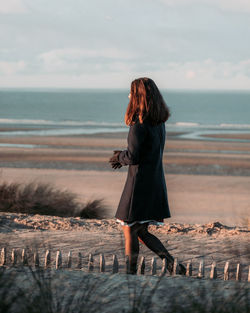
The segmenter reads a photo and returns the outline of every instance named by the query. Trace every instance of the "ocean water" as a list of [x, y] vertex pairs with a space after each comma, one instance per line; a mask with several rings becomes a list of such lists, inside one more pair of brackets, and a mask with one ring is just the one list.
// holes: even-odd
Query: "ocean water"
[[[23, 135], [28, 136], [37, 135], [41, 136], [48, 135], [69, 135], [127, 131], [128, 127], [124, 123], [124, 116], [128, 102], [128, 96], [129, 90], [59, 90], [11, 89], [2, 90], [0, 92], [0, 136], [12, 136]], [[166, 130], [173, 131], [188, 132], [182, 136], [189, 138], [207, 140], [205, 137], [199, 137], [200, 134], [209, 133], [215, 133], [250, 132], [250, 92], [234, 91], [230, 92], [220, 91], [184, 91], [160, 90], [171, 112], [171, 116], [166, 125]]]

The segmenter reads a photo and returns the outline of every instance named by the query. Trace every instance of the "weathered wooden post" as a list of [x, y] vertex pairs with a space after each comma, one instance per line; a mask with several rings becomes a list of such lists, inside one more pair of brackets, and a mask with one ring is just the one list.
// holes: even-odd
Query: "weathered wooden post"
[[56, 256], [56, 269], [60, 269], [62, 266], [62, 255], [60, 250], [58, 250]]
[[44, 263], [45, 268], [49, 268], [47, 267], [49, 266], [51, 262], [51, 258], [50, 251], [48, 250], [46, 250], [45, 257], [45, 265]]
[[179, 273], [178, 258], [174, 258], [173, 270], [172, 275], [174, 276]]
[[27, 265], [28, 263], [28, 261], [26, 251], [25, 249], [22, 249], [22, 253], [21, 257], [22, 263], [23, 265]]
[[39, 255], [37, 251], [35, 251], [34, 254], [34, 264], [37, 269], [39, 266]]
[[78, 252], [78, 257], [77, 268], [80, 269], [82, 268], [82, 256], [81, 252]]
[[242, 268], [240, 263], [237, 264], [236, 273], [236, 279], [237, 281], [241, 281]]
[[230, 269], [230, 265], [228, 261], [225, 263], [224, 272], [224, 280], [229, 280]]
[[139, 263], [138, 270], [138, 274], [140, 275], [144, 275], [145, 273], [145, 258], [146, 257], [142, 256]]
[[[89, 256], [88, 265], [88, 270], [89, 272], [94, 270], [94, 261], [93, 256], [90, 252]], [[101, 254], [100, 257], [100, 269], [101, 267], [101, 261], [102, 263], [101, 258]]]
[[151, 275], [156, 275], [156, 258], [154, 257], [152, 257], [151, 264]]
[[5, 247], [1, 249], [1, 266], [7, 265], [6, 264], [6, 248]]
[[71, 268], [72, 264], [72, 253], [70, 250], [68, 254], [67, 264], [67, 268]]
[[165, 258], [163, 258], [162, 261], [161, 276], [164, 276], [166, 274], [167, 270], [167, 259]]
[[100, 272], [105, 272], [105, 260], [104, 255], [102, 252], [100, 255]]
[[186, 272], [186, 276], [192, 276], [192, 262], [190, 259], [187, 264]]
[[17, 254], [16, 249], [12, 249], [11, 262], [13, 266], [15, 266], [17, 262]]
[[116, 255], [113, 255], [113, 258], [112, 271], [113, 274], [118, 273], [119, 269], [119, 267], [118, 260]]
[[200, 278], [204, 278], [205, 274], [204, 265], [204, 258], [202, 257], [200, 261], [198, 273], [198, 276], [196, 277]]
[[210, 275], [210, 279], [216, 279], [217, 278], [217, 274], [216, 263], [215, 261], [212, 263]]

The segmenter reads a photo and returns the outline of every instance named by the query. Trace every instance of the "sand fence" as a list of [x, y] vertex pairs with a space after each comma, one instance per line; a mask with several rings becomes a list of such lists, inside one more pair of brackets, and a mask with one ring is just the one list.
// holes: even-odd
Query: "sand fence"
[[[29, 264], [34, 266], [37, 268], [41, 267], [48, 268], [54, 267], [57, 269], [65, 268], [72, 269], [72, 253], [70, 250], [63, 265], [62, 254], [60, 250], [57, 251], [54, 259], [52, 259], [50, 250], [46, 250], [43, 265], [40, 261], [39, 255], [37, 251], [32, 254], [34, 255], [29, 255], [26, 249], [21, 249], [21, 259], [18, 263], [18, 258], [17, 249], [12, 249], [11, 254], [7, 259], [7, 250], [4, 246], [1, 250], [0, 263], [1, 266], [18, 266], [18, 264], [24, 266]], [[96, 269], [101, 273], [106, 272], [105, 257], [102, 252], [99, 256], [99, 261], [95, 262], [92, 254], [88, 255], [87, 267], [85, 269], [82, 263], [83, 257], [79, 251], [76, 260], [75, 268], [81, 270], [85, 270], [92, 272]], [[226, 261], [224, 268], [223, 279], [226, 280], [233, 279], [240, 282], [242, 279], [242, 264], [238, 263], [236, 266], [236, 272], [231, 267], [229, 261]], [[204, 256], [200, 260], [198, 271], [196, 275], [193, 275], [193, 265], [191, 260], [186, 263], [186, 276], [188, 277], [205, 278]], [[150, 275], [158, 276], [164, 276], [167, 272], [167, 259], [162, 260], [161, 270], [157, 272], [157, 260], [153, 256], [150, 265]], [[119, 264], [117, 256], [113, 253], [112, 258], [111, 274], [119, 273], [120, 267], [125, 269], [125, 274], [129, 269], [128, 257], [125, 256], [124, 265]], [[145, 257], [142, 255], [139, 261], [137, 275], [145, 275]], [[209, 279], [218, 279], [216, 263], [214, 260], [210, 267]], [[178, 259], [175, 257], [172, 276], [179, 275]], [[250, 264], [248, 267], [248, 272], [247, 281], [250, 282]]]

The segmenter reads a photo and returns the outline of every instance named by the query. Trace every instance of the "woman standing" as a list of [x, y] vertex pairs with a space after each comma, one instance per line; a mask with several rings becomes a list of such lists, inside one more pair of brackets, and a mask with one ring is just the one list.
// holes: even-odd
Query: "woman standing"
[[[127, 150], [122, 151], [116, 150], [110, 160], [111, 166], [115, 169], [125, 165], [129, 165], [127, 178], [121, 198], [115, 216], [122, 226], [125, 238], [125, 254], [129, 259], [129, 274], [135, 274], [137, 270], [137, 260], [139, 252], [139, 241], [144, 244], [162, 259], [166, 258], [168, 270], [172, 275], [174, 259], [163, 245], [159, 239], [152, 234], [148, 232], [148, 224], [154, 224], [158, 225], [163, 224], [163, 219], [171, 217], [170, 213], [162, 161], [165, 139], [165, 123], [170, 115], [169, 110], [162, 96], [153, 80], [148, 78], [140, 78], [132, 81], [129, 97], [130, 99], [125, 116], [125, 123], [130, 127], [128, 135], [128, 145]], [[186, 270], [182, 264], [179, 264], [179, 274], [185, 274]]]

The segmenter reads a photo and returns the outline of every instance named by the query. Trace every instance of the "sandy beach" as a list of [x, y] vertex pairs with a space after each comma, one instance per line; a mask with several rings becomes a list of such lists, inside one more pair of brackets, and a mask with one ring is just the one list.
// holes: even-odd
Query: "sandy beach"
[[[107, 267], [111, 266], [112, 254], [116, 253], [119, 259], [123, 261], [123, 239], [121, 229], [115, 220], [114, 216], [126, 178], [127, 167], [115, 171], [110, 168], [108, 160], [113, 150], [126, 148], [126, 132], [116, 134], [104, 134], [56, 137], [31, 136], [27, 137], [0, 137], [1, 151], [1, 171], [0, 176], [1, 182], [15, 182], [20, 183], [39, 182], [51, 184], [60, 190], [67, 190], [76, 194], [78, 201], [83, 202], [102, 198], [107, 209], [107, 218], [102, 220], [82, 220], [75, 218], [61, 218], [44, 216], [1, 213], [0, 233], [2, 246], [7, 244], [9, 249], [15, 248], [20, 249], [26, 246], [38, 245], [42, 257], [46, 247], [50, 246], [54, 254], [59, 248], [65, 256], [71, 250], [75, 259], [79, 250], [83, 253], [86, 264], [88, 254], [92, 253], [96, 258], [101, 252], [107, 256]], [[165, 227], [151, 227], [151, 231], [157, 234], [172, 253], [185, 263], [190, 259], [194, 261], [197, 270], [199, 257], [204, 256], [207, 260], [207, 267], [211, 266], [211, 261], [216, 259], [221, 277], [225, 261], [230, 260], [234, 266], [240, 261], [244, 266], [245, 280], [250, 259], [249, 250], [250, 160], [250, 143], [234, 141], [217, 141], [212, 138], [208, 141], [184, 140], [179, 138], [177, 133], [169, 133], [164, 153], [164, 164], [171, 214], [171, 218], [165, 220]], [[141, 246], [141, 254], [146, 256], [148, 266], [153, 255], [151, 251]]]
[[[55, 267], [57, 250], [62, 252], [62, 270], [53, 274], [53, 292], [59, 290], [64, 299], [68, 296], [78, 296], [73, 286], [81, 286], [79, 296], [81, 296], [85, 287], [87, 294], [92, 285], [96, 286], [96, 301], [112, 301], [112, 308], [119, 307], [122, 302], [124, 309], [127, 305], [127, 300], [134, 291], [128, 287], [128, 279], [125, 274], [124, 241], [121, 226], [116, 222], [114, 215], [127, 177], [127, 166], [117, 170], [111, 170], [108, 161], [114, 149], [126, 149], [126, 133], [102, 134], [91, 135], [61, 136], [0, 136], [0, 143], [0, 178], [0, 182], [27, 184], [32, 182], [49, 184], [61, 191], [69, 191], [75, 194], [79, 202], [84, 203], [96, 199], [102, 199], [106, 209], [106, 217], [100, 220], [13, 213], [0, 212], [0, 236], [1, 248], [5, 247], [7, 252], [7, 264], [11, 264], [11, 249], [17, 249], [17, 264], [21, 264], [22, 249], [26, 248], [29, 264], [34, 265], [33, 255], [35, 251], [39, 253], [39, 262], [43, 267], [46, 248], [50, 249], [53, 271]], [[159, 307], [159, 301], [164, 295], [165, 303], [172, 303], [177, 290], [183, 289], [183, 296], [189, 299], [191, 293], [200, 301], [200, 289], [205, 288], [208, 301], [203, 299], [203, 305], [215, 297], [226, 299], [230, 292], [235, 293], [239, 287], [242, 294], [247, 290], [250, 260], [249, 242], [250, 210], [250, 147], [247, 134], [231, 134], [230, 138], [213, 134], [205, 140], [191, 140], [182, 138], [183, 133], [168, 133], [163, 160], [171, 214], [171, 218], [165, 220], [164, 226], [150, 226], [150, 231], [160, 239], [172, 255], [185, 265], [191, 261], [193, 268], [192, 277], [182, 277], [178, 275], [169, 279], [169, 272], [162, 280], [153, 300], [154, 313]], [[150, 298], [154, 286], [161, 272], [162, 261], [151, 251], [141, 244], [139, 258], [145, 257], [145, 276], [138, 275], [130, 280], [140, 293], [146, 285]], [[28, 274], [16, 267], [18, 284], [24, 288], [34, 288], [24, 282], [33, 280]], [[119, 263], [119, 274], [111, 276], [114, 253]], [[197, 280], [199, 265], [204, 258], [205, 279]], [[100, 253], [105, 256], [105, 273], [100, 275], [99, 270]], [[217, 280], [209, 280], [212, 262], [216, 262]], [[222, 279], [226, 261], [230, 264], [229, 282]], [[94, 259], [94, 273], [88, 273], [88, 261], [90, 252]], [[151, 259], [156, 256], [156, 275], [151, 277]], [[241, 263], [241, 282], [236, 282], [236, 268]], [[72, 254], [72, 269], [67, 268], [68, 252]], [[178, 304], [187, 304], [189, 300], [180, 301], [178, 296]], [[77, 268], [81, 252], [81, 269]], [[101, 304], [101, 311], [109, 311], [108, 305], [103, 309]], [[166, 290], [172, 290], [166, 297]], [[7, 265], [7, 273], [12, 269]]]
[[[248, 142], [228, 141], [214, 141], [212, 133], [209, 141], [193, 140], [184, 140], [179, 138], [182, 133], [168, 133], [163, 160], [171, 212], [172, 217], [167, 222], [205, 223], [219, 221], [227, 225], [249, 225], [250, 205], [250, 146]], [[69, 136], [0, 136], [0, 143], [1, 147], [0, 162], [1, 167], [0, 176], [1, 181], [12, 182], [40, 182], [53, 184], [55, 187], [75, 193], [80, 201], [86, 201], [96, 199], [103, 199], [108, 211], [108, 217], [113, 217], [117, 207], [126, 178], [127, 166], [115, 171], [111, 169], [108, 160], [114, 149], [125, 149], [127, 133], [104, 134]], [[234, 134], [239, 138], [245, 138], [247, 134]]]

